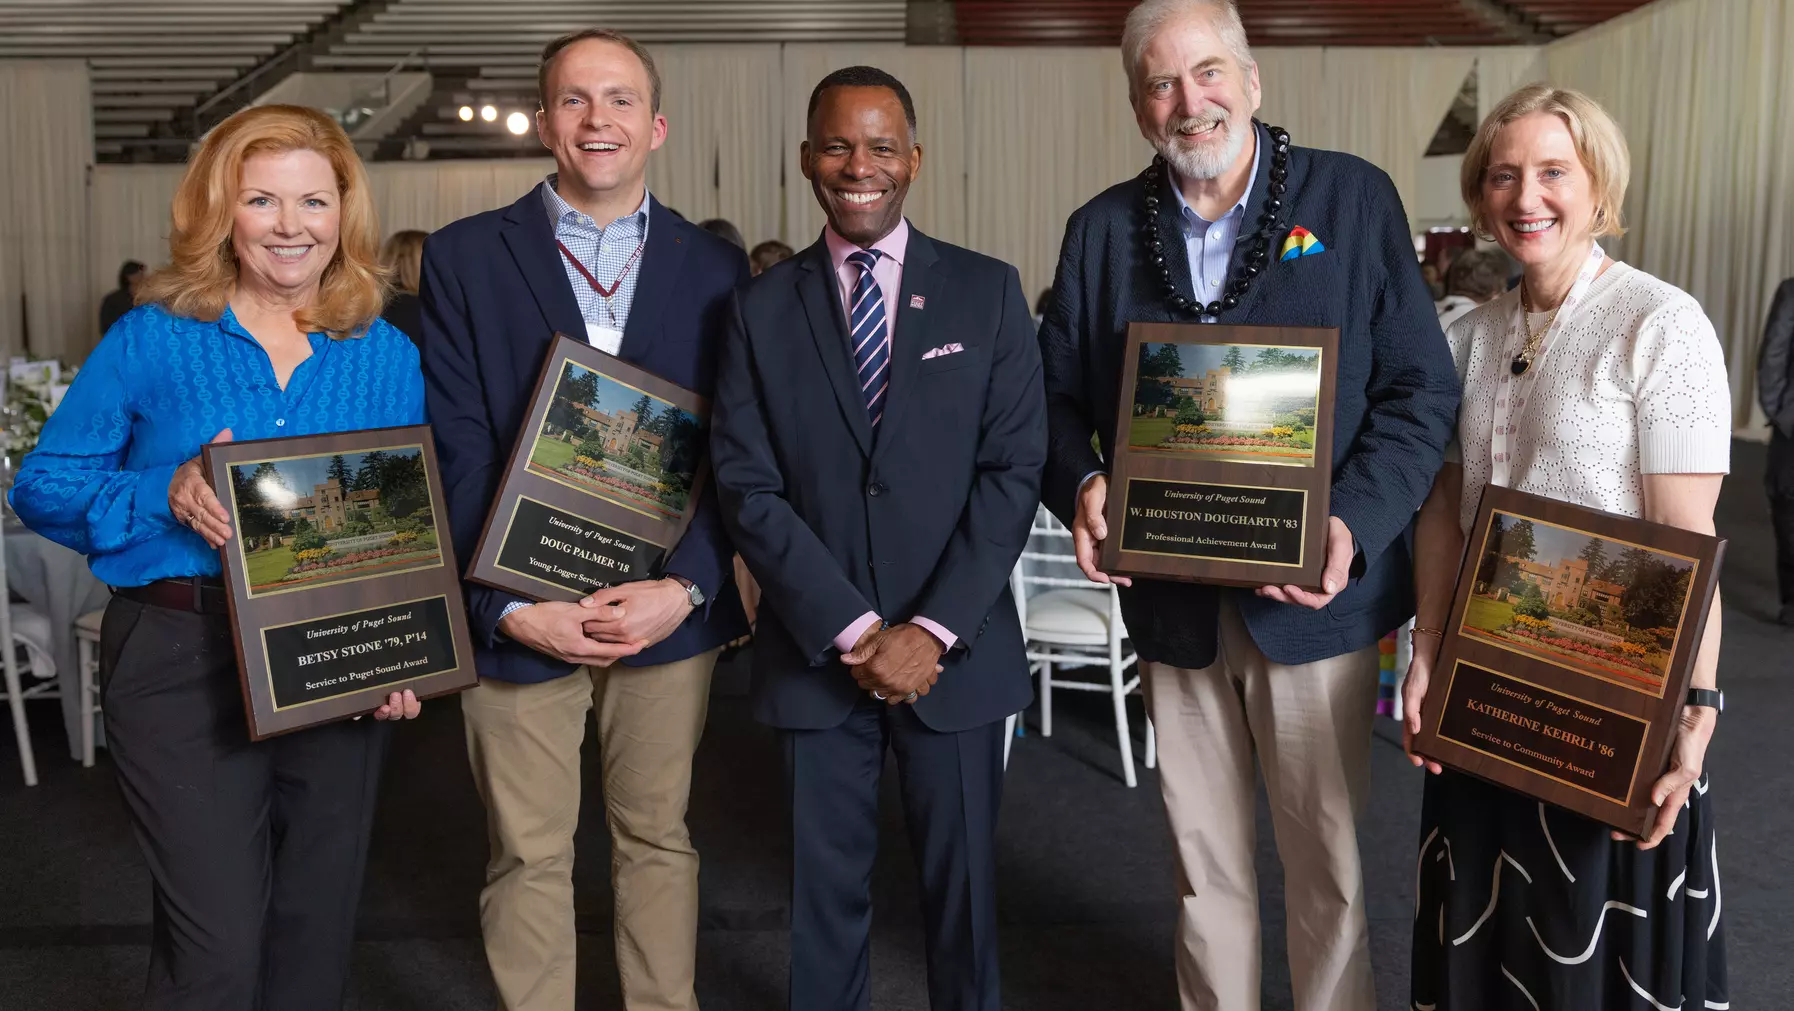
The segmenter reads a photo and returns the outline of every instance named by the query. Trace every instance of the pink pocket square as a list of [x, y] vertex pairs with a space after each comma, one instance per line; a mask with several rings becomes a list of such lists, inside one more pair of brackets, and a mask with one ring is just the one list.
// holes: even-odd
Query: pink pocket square
[[962, 344], [956, 343], [949, 343], [937, 348], [932, 349], [928, 351], [922, 356], [922, 360], [927, 360], [942, 356], [963, 352], [965, 350]]

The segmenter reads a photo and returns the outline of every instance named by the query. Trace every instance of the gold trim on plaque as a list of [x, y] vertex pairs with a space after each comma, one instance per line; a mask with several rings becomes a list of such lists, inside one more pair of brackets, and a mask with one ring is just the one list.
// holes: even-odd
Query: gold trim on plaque
[[[1474, 592], [1475, 568], [1471, 568], [1472, 591], [1466, 599], [1464, 613], [1458, 620], [1458, 633], [1474, 641], [1509, 653], [1554, 666], [1660, 700], [1667, 693], [1669, 676], [1667, 670], [1659, 680], [1659, 688], [1653, 692], [1635, 682], [1629, 682], [1596, 670], [1563, 662], [1545, 651], [1528, 651], [1468, 624], [1469, 602], [1479, 596]], [[1667, 654], [1666, 665], [1672, 664], [1682, 641], [1695, 582], [1700, 573], [1700, 559], [1617, 538], [1599, 537], [1584, 530], [1502, 509], [1491, 509], [1488, 523], [1483, 524], [1483, 538], [1473, 564], [1479, 566], [1487, 553], [1493, 518], [1498, 514], [1600, 540], [1606, 543], [1634, 548], [1690, 563], [1689, 588], [1683, 599], [1676, 627], [1677, 633]]]
[[1173, 479], [1129, 476], [1123, 495], [1123, 511], [1122, 530], [1117, 532], [1117, 542], [1122, 544], [1126, 525], [1127, 496], [1131, 494], [1131, 486], [1136, 481], [1149, 481], [1157, 483], [1293, 493], [1301, 495], [1303, 512], [1301, 520], [1304, 525], [1299, 538], [1298, 561], [1293, 563], [1254, 560], [1232, 557], [1145, 550], [1121, 547], [1121, 554], [1147, 555], [1177, 558], [1206, 560], [1266, 566], [1300, 568], [1305, 557], [1307, 536], [1306, 519], [1307, 489], [1232, 484], [1208, 481], [1192, 481]]
[[[311, 590], [443, 567], [446, 563], [443, 556], [444, 533], [442, 526], [442, 511], [426, 475], [426, 491], [430, 502], [433, 529], [436, 540], [436, 559], [433, 563], [277, 589], [256, 590], [247, 572], [247, 554], [240, 536], [232, 536], [232, 556], [239, 568], [246, 599], [260, 599], [291, 593]], [[225, 478], [230, 484], [231, 509], [233, 533], [239, 528], [240, 504], [237, 497], [234, 481], [230, 481], [232, 470], [238, 467], [253, 467], [263, 463], [278, 463], [294, 460], [306, 460], [343, 455], [364, 455], [368, 453], [415, 449], [427, 465], [428, 457], [421, 443], [373, 447], [369, 449], [293, 455], [224, 463]]]
[[[1436, 738], [1469, 750], [1623, 807], [1630, 808], [1632, 794], [1636, 788], [1637, 774], [1650, 734], [1650, 722], [1612, 708], [1473, 662], [1458, 658], [1454, 662], [1450, 678], [1445, 687], [1446, 695], [1433, 728]], [[1449, 709], [1459, 667], [1467, 666], [1609, 713], [1642, 725], [1644, 729], [1638, 745], [1624, 800], [1615, 800], [1612, 796], [1484, 749], [1478, 746], [1447, 735], [1442, 730], [1445, 714]]]
[[492, 567], [528, 578], [563, 591], [572, 589], [563, 584], [544, 579], [538, 575], [502, 565], [501, 561], [510, 532], [514, 525], [519, 504], [526, 500], [551, 511], [561, 512], [592, 524], [610, 532], [624, 536], [659, 549], [664, 553], [668, 550], [664, 544], [620, 530], [611, 525], [574, 511], [536, 499], [520, 493], [513, 502], [512, 512], [504, 527], [503, 533], [498, 539], [498, 545], [492, 556]]
[[[260, 631], [265, 678], [269, 701], [273, 712], [299, 709], [378, 687], [383, 689], [427, 678], [455, 672], [461, 668], [460, 658], [454, 640], [453, 616], [446, 595], [439, 594], [430, 596], [369, 607], [356, 608], [332, 614], [314, 616], [292, 622], [262, 627]], [[271, 666], [268, 662], [269, 648], [266, 636], [269, 629], [278, 629], [327, 620], [376, 610], [414, 605], [435, 600], [443, 600], [449, 627], [448, 644], [454, 666], [415, 675], [396, 681], [350, 689], [333, 695], [280, 706], [277, 700], [273, 683]]]
[[[530, 442], [529, 453], [525, 455], [523, 471], [613, 505], [661, 522], [678, 523], [684, 513], [682, 509], [670, 517], [583, 484], [555, 476], [553, 468], [537, 464], [533, 461], [534, 450], [543, 437], [543, 431], [547, 425], [547, 415], [565, 377], [565, 366], [570, 363], [600, 376], [609, 382], [651, 398], [656, 403], [671, 407], [693, 417], [692, 412], [658, 395], [612, 376], [563, 354], [557, 365], [554, 386], [549, 398], [550, 405]], [[690, 493], [688, 489], [688, 508]]]

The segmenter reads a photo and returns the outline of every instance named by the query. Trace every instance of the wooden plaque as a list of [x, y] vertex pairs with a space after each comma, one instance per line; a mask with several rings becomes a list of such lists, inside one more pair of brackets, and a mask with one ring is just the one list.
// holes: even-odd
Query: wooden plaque
[[250, 736], [254, 740], [371, 712], [393, 691], [410, 689], [421, 699], [457, 692], [477, 684], [472, 645], [448, 527], [431, 430], [427, 425], [301, 437], [212, 444], [204, 447], [203, 464], [218, 498], [232, 514], [233, 537], [220, 549]]
[[1664, 772], [1717, 581], [1726, 542], [1717, 538], [1490, 485], [1483, 496], [1467, 546], [1444, 639], [1423, 706], [1413, 751], [1446, 765], [1638, 835], [1654, 815], [1650, 788]]
[[658, 577], [665, 558], [688, 526], [702, 489], [709, 403], [702, 397], [574, 338], [556, 333], [466, 578], [535, 600], [578, 600], [593, 590], [618, 583]]
[[1110, 474], [1101, 569], [1114, 574], [1239, 586], [1290, 585], [1318, 590], [1324, 566], [1330, 490], [1338, 329], [1329, 328], [1132, 323], [1128, 332]]

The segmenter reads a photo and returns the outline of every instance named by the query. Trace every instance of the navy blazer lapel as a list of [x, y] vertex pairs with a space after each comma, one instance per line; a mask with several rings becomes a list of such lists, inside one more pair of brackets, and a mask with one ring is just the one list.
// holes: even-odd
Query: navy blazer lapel
[[650, 196], [649, 225], [635, 290], [618, 355], [635, 364], [643, 364], [661, 333], [667, 302], [673, 295], [686, 250], [684, 230], [690, 227]]
[[855, 369], [849, 355], [845, 315], [840, 303], [838, 285], [825, 240], [820, 239], [799, 255], [802, 267], [798, 282], [798, 291], [805, 308], [813, 338], [844, 418], [864, 454], [871, 456], [872, 431]]
[[[930, 319], [925, 307], [932, 302], [940, 312], [941, 301], [938, 295], [941, 280], [935, 267], [939, 257], [931, 240], [911, 225], [905, 255], [897, 316], [891, 347], [890, 382], [884, 414], [878, 428], [883, 432], [901, 431], [898, 426], [907, 413], [914, 396], [922, 353], [932, 346]], [[897, 437], [881, 438], [877, 442], [881, 446]]]
[[[1144, 276], [1151, 291], [1146, 304], [1157, 307], [1165, 306], [1175, 293], [1193, 299], [1194, 271], [1189, 259], [1174, 175], [1167, 166], [1159, 175], [1158, 212], [1154, 222], [1155, 232], [1161, 245], [1160, 253], [1168, 263], [1170, 280], [1176, 292], [1163, 291], [1163, 280], [1153, 264], [1148, 263]], [[1134, 212], [1144, 214], [1144, 208]]]
[[539, 188], [532, 190], [506, 211], [500, 233], [548, 325], [535, 344], [524, 343], [515, 347], [520, 363], [527, 362], [520, 373], [531, 376], [538, 371], [555, 331], [577, 339], [586, 339], [584, 321], [555, 244], [555, 237]]

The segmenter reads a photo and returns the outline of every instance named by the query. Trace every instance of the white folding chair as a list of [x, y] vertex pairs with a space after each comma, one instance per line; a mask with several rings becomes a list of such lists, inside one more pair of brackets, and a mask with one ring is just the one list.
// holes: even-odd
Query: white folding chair
[[[1118, 594], [1114, 586], [1093, 583], [1079, 574], [1074, 578], [1044, 574], [1040, 569], [1068, 567], [1076, 572], [1076, 561], [1070, 543], [1071, 533], [1043, 507], [1039, 509], [1031, 531], [1030, 549], [1023, 552], [1012, 574], [1012, 589], [1024, 633], [1031, 672], [1038, 672], [1042, 736], [1052, 735], [1052, 692], [1056, 688], [1110, 693], [1112, 700], [1124, 779], [1129, 788], [1137, 785], [1125, 697], [1140, 688], [1140, 676], [1125, 677], [1126, 669], [1137, 662], [1137, 654], [1124, 650], [1127, 634], [1120, 614]], [[1058, 669], [1106, 666], [1109, 678], [1100, 681], [1070, 680], [1054, 676]], [[1145, 766], [1156, 768], [1156, 737], [1149, 716], [1146, 725]], [[1016, 718], [1010, 717], [1005, 748], [1005, 764]], [[1039, 539], [1065, 550], [1034, 550]], [[1030, 598], [1027, 591], [1031, 585], [1048, 588]]]
[[100, 711], [98, 687], [99, 649], [100, 635], [104, 613], [103, 609], [86, 613], [77, 618], [75, 625], [78, 652], [81, 732], [82, 766], [91, 768], [94, 764], [95, 744], [95, 719]]
[[[42, 650], [42, 644], [48, 643], [50, 626], [46, 616], [25, 604], [11, 604], [7, 598], [3, 574], [0, 574], [0, 645], [0, 653], [5, 653], [0, 665], [4, 675], [4, 697], [9, 705], [26, 786], [37, 786], [38, 779], [33, 748], [24, 703], [34, 699], [57, 700], [61, 695], [53, 664]], [[32, 661], [21, 666], [17, 653], [24, 648]]]

